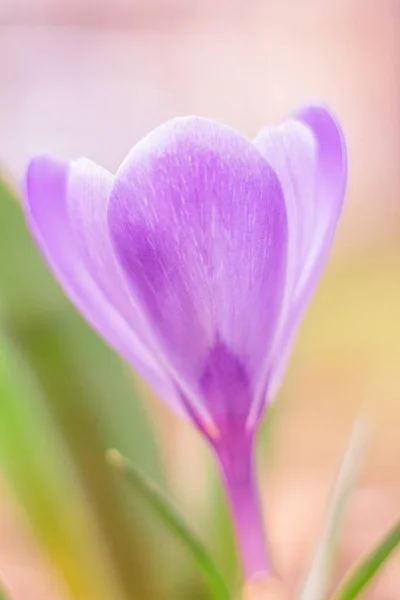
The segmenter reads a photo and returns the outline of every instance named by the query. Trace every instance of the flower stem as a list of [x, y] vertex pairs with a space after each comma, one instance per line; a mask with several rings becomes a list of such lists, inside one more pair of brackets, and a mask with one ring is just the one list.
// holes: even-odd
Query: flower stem
[[263, 529], [263, 523], [255, 479], [253, 447], [253, 437], [242, 434], [231, 441], [231, 444], [220, 443], [216, 448], [219, 463], [223, 476], [227, 496], [231, 511], [245, 578], [250, 580], [257, 574], [267, 574], [270, 570], [270, 566]]

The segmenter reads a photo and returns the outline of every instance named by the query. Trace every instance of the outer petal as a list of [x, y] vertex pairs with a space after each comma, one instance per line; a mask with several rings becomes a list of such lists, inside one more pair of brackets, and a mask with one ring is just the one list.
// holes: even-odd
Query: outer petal
[[332, 115], [323, 107], [311, 106], [297, 112], [293, 117], [279, 127], [265, 129], [259, 134], [254, 143], [276, 172], [284, 192], [288, 218], [288, 263], [285, 306], [274, 352], [275, 358], [270, 385], [270, 395], [275, 392], [280, 382], [297, 327], [318, 281], [331, 247], [337, 223], [343, 204], [347, 172], [345, 144], [339, 127]]
[[136, 334], [135, 309], [131, 302], [112, 250], [105, 218], [109, 195], [115, 178], [103, 169], [84, 159], [71, 163], [62, 162], [43, 157], [33, 158], [28, 168], [26, 179], [26, 210], [28, 222], [39, 247], [68, 295], [91, 325], [158, 390], [165, 395], [168, 385], [142, 339]]
[[228, 127], [204, 119], [186, 118], [172, 121], [152, 133], [135, 147], [119, 170], [110, 200], [109, 221], [112, 239], [128, 280], [157, 338], [157, 343], [166, 366], [178, 380], [184, 391], [197, 406], [206, 403], [211, 413], [246, 413], [252, 398], [260, 392], [279, 313], [283, 290], [286, 252], [286, 214], [281, 190], [275, 174], [250, 141]]

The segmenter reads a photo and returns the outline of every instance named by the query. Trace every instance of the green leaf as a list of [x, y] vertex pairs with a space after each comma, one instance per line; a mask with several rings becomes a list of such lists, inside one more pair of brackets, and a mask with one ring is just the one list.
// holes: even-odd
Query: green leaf
[[378, 572], [385, 562], [400, 545], [400, 520], [398, 520], [385, 536], [378, 544], [364, 559], [360, 561], [346, 577], [331, 600], [352, 600], [358, 596], [371, 581]]
[[356, 422], [343, 459], [341, 465], [333, 492], [331, 503], [326, 519], [324, 529], [314, 557], [312, 565], [300, 595], [300, 600], [325, 600], [329, 586], [332, 566], [338, 536], [349, 497], [354, 487], [365, 445], [366, 437], [366, 430], [364, 421], [360, 419]]
[[191, 553], [207, 580], [211, 593], [216, 600], [228, 600], [230, 595], [226, 585], [207, 550], [197, 536], [189, 528], [175, 508], [162, 492], [158, 489], [156, 485], [129, 460], [122, 456], [120, 452], [111, 448], [106, 454], [106, 459], [109, 465], [122, 475], [144, 498], [174, 534], [177, 535]]
[[0, 465], [18, 498], [22, 503], [31, 526], [59, 570], [67, 586], [77, 600], [96, 598], [100, 600], [120, 599], [118, 592], [113, 590], [113, 584], [108, 578], [106, 569], [99, 577], [101, 561], [97, 547], [92, 536], [93, 530], [90, 524], [90, 516], [85, 509], [74, 481], [71, 466], [56, 436], [49, 417], [40, 401], [40, 396], [22, 362], [10, 345], [0, 339]]

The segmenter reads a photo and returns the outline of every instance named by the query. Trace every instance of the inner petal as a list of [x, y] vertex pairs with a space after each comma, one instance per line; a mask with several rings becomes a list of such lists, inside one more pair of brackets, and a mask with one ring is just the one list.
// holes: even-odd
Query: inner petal
[[245, 368], [249, 381], [258, 383], [262, 378], [274, 333], [282, 295], [286, 261], [286, 212], [281, 189], [274, 172], [250, 141], [231, 129], [210, 121], [190, 118], [176, 120], [157, 130], [136, 146], [120, 169], [111, 195], [108, 215], [111, 237], [121, 265], [154, 335], [153, 346], [186, 395], [200, 403], [203, 392], [201, 382], [210, 351], [218, 339]]

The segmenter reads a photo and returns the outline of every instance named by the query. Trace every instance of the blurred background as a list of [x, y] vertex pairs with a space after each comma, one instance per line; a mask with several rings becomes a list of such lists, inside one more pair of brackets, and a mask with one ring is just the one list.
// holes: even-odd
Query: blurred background
[[[116, 445], [169, 492], [206, 543], [230, 582], [237, 579], [237, 564], [222, 493], [208, 449], [191, 426], [169, 412], [84, 324], [47, 272], [28, 237], [15, 196], [27, 161], [33, 153], [45, 152], [67, 157], [87, 156], [113, 171], [139, 138], [166, 119], [193, 113], [225, 121], [252, 138], [262, 126], [279, 122], [290, 110], [310, 99], [320, 99], [336, 112], [348, 140], [350, 173], [347, 200], [330, 262], [303, 324], [279, 398], [268, 413], [260, 433], [258, 462], [266, 526], [277, 569], [290, 595], [297, 589], [318, 537], [328, 497], [353, 420], [361, 407], [367, 404], [373, 426], [360, 480], [351, 500], [340, 545], [335, 582], [389, 527], [400, 506], [400, 4], [399, 0], [201, 0], [0, 0], [0, 167], [7, 182], [0, 187], [0, 315], [3, 332], [11, 348], [13, 367], [0, 369], [16, 374], [0, 397], [0, 444], [4, 467], [0, 479], [0, 577], [15, 600], [127, 600], [153, 598], [209, 598], [202, 580], [178, 543], [132, 492], [128, 492], [103, 464], [104, 449]], [[366, 599], [397, 600], [400, 587], [400, 560], [397, 554], [365, 595]]]

